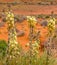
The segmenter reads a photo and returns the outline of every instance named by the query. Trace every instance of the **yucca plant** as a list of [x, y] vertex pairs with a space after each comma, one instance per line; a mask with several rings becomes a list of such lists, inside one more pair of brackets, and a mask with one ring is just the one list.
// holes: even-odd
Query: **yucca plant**
[[17, 41], [16, 32], [15, 26], [14, 22], [15, 24], [14, 19], [14, 14], [10, 11], [6, 12], [5, 11], [6, 17], [6, 21], [8, 25], [8, 34], [9, 32], [8, 37], [8, 45], [6, 58], [6, 65], [16, 65], [17, 64], [17, 60], [16, 60], [19, 56], [20, 58], [20, 52], [19, 45]]
[[46, 65], [49, 65], [49, 56], [51, 52], [50, 48], [51, 49], [50, 45], [51, 47], [53, 36], [54, 38], [55, 26], [56, 19], [54, 18], [52, 16], [48, 22], [48, 26], [47, 24], [48, 30], [48, 38], [46, 52], [47, 50], [47, 58]]
[[[6, 54], [5, 59], [2, 59], [1, 57], [0, 64], [3, 65], [55, 65], [57, 61], [56, 62], [57, 59], [56, 59], [53, 57], [49, 55], [49, 51], [50, 49], [49, 48], [45, 49], [42, 55], [40, 57], [39, 53], [40, 41], [38, 37], [34, 40], [33, 39], [33, 35], [36, 22], [36, 20], [34, 16], [28, 16], [27, 18], [29, 25], [30, 29], [30, 33], [29, 44], [28, 43], [29, 48], [28, 51], [24, 52], [26, 51], [22, 50], [22, 47], [19, 47], [17, 40], [15, 27], [14, 22], [14, 14], [11, 12], [6, 12], [6, 20], [8, 25], [8, 29], [9, 35], [8, 34], [9, 38], [8, 41], [8, 45]], [[50, 40], [51, 36], [50, 38], [51, 34], [53, 34], [55, 29], [55, 19], [51, 18], [53, 19], [48, 22], [48, 26], [49, 34], [48, 33], [49, 37], [49, 40], [47, 44], [48, 44], [49, 47], [50, 42], [51, 44]], [[2, 45], [1, 47], [3, 48]]]
[[31, 61], [33, 54], [33, 45], [32, 47], [33, 41], [33, 37], [34, 29], [36, 22], [36, 20], [34, 16], [27, 16], [27, 20], [30, 28], [30, 32], [29, 45], [29, 65], [31, 65], [32, 61]]
[[55, 29], [55, 25], [56, 19], [52, 17], [48, 20], [48, 26], [47, 24], [48, 30], [48, 34], [50, 37], [53, 33], [54, 34]]

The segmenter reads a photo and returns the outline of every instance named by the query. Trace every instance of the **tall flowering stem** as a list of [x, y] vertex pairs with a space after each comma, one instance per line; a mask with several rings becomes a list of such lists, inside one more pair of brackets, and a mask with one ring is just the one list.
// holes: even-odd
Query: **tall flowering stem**
[[30, 38], [29, 36], [30, 44], [30, 51], [32, 49], [32, 45], [33, 35], [34, 29], [36, 22], [36, 20], [34, 16], [27, 16], [27, 20], [30, 28]]
[[52, 19], [48, 20], [48, 33], [49, 37], [53, 35], [55, 30], [55, 25], [56, 19], [54, 18], [50, 18]]
[[[28, 65], [31, 65], [31, 58], [33, 55], [33, 47], [35, 44], [33, 46], [33, 37], [34, 29], [36, 24], [36, 20], [34, 16], [27, 16], [27, 20], [30, 28], [30, 32], [29, 45], [29, 50], [30, 56], [29, 54], [30, 58], [30, 63], [29, 61], [30, 64]], [[34, 47], [34, 49], [35, 49], [35, 48]]]
[[55, 29], [55, 25], [56, 19], [52, 17], [48, 20], [48, 26], [47, 24], [48, 30], [48, 37], [47, 50], [47, 60], [46, 65], [48, 65], [49, 58], [50, 52], [50, 48], [52, 41], [52, 39], [54, 35]]
[[[17, 40], [15, 27], [14, 20], [14, 14], [13, 13], [9, 11], [10, 12], [5, 12], [6, 14], [6, 21], [8, 25], [8, 43], [7, 56], [7, 63], [9, 62], [9, 60], [13, 59], [11, 58], [16, 58], [19, 54], [19, 49], [18, 45], [19, 47]], [[8, 64], [7, 64], [7, 65], [8, 65]]]

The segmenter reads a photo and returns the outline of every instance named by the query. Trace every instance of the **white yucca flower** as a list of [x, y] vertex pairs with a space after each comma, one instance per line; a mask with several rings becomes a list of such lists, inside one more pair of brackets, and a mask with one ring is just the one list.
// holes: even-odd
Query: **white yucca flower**
[[9, 14], [7, 14], [8, 19], [10, 17], [12, 16]]
[[16, 47], [13, 49], [16, 50], [15, 52], [19, 49]]
[[15, 47], [15, 45], [13, 44], [10, 46]]
[[55, 21], [57, 20], [54, 19], [50, 19], [50, 23], [53, 23], [55, 26]]
[[34, 27], [37, 22], [35, 21], [37, 21], [35, 17], [33, 16], [27, 16], [27, 21], [28, 21], [30, 25]]
[[36, 22], [37, 21], [35, 17], [33, 16], [27, 16], [27, 21], [32, 21]]
[[51, 18], [48, 22], [48, 26], [47, 24], [48, 27], [49, 35], [53, 34], [55, 30], [55, 26], [56, 20], [55, 18]]
[[13, 44], [13, 42], [14, 41], [10, 40], [10, 44]]
[[6, 12], [6, 20], [10, 20], [14, 21], [14, 14], [10, 12]]
[[15, 39], [14, 42], [15, 44], [19, 44], [18, 43]]
[[17, 54], [20, 54], [20, 52], [17, 52]]
[[11, 54], [10, 56], [10, 60], [12, 58]]
[[14, 21], [14, 18], [10, 17], [10, 20], [13, 21]]

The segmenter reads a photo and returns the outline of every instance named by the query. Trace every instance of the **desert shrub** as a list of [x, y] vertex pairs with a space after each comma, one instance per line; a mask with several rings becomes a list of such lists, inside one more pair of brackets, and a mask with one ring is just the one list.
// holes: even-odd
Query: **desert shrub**
[[45, 15], [45, 18], [49, 18], [48, 14], [46, 17]]
[[23, 22], [26, 18], [27, 17], [23, 16], [16, 15], [15, 17], [15, 21], [19, 22]]
[[48, 22], [45, 20], [40, 24], [43, 26], [47, 26]]
[[4, 65], [5, 58], [6, 54], [7, 44], [5, 40], [0, 40], [0, 65]]
[[0, 56], [2, 53], [2, 56], [4, 56], [6, 52], [7, 46], [7, 44], [5, 40], [0, 40]]

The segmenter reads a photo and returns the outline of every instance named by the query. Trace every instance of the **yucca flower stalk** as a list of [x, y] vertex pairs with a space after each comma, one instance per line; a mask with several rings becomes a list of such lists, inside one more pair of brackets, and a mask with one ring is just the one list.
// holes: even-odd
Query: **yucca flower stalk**
[[30, 32], [29, 43], [29, 57], [30, 55], [29, 59], [30, 59], [29, 65], [31, 65], [32, 61], [33, 61], [32, 58], [32, 57], [36, 55], [34, 54], [39, 52], [35, 49], [38, 49], [36, 48], [38, 45], [35, 40], [34, 44], [35, 43], [34, 45], [33, 43], [33, 36], [34, 30], [36, 23], [37, 20], [36, 19], [34, 16], [27, 16], [27, 20], [30, 28]]
[[[10, 64], [8, 62], [11, 62], [9, 61], [13, 59], [18, 57], [17, 56], [19, 55], [19, 46], [17, 40], [15, 27], [14, 20], [14, 14], [13, 13], [9, 11], [10, 12], [5, 12], [6, 14], [6, 21], [8, 25], [8, 43], [7, 56], [7, 61], [8, 64], [6, 65]], [[15, 62], [17, 62], [16, 59]]]
[[50, 35], [54, 34], [55, 29], [55, 25], [56, 19], [54, 18], [50, 18], [48, 21], [48, 27], [47, 25], [48, 29], [48, 35], [52, 36]]
[[33, 26], [34, 28], [37, 21], [35, 17], [36, 16], [27, 16], [27, 20], [30, 26], [31, 24], [32, 28]]
[[48, 30], [48, 38], [47, 47], [46, 51], [47, 49], [47, 54], [46, 65], [49, 65], [49, 57], [51, 52], [50, 48], [54, 34], [55, 30], [55, 25], [56, 19], [52, 17], [48, 20], [48, 26], [47, 24]]
[[35, 25], [36, 21], [35, 17], [33, 16], [27, 16], [27, 20], [30, 28], [30, 31], [29, 36], [30, 34], [29, 38], [30, 42], [29, 40], [30, 44], [28, 45], [30, 45], [30, 49], [32, 49], [32, 43], [34, 30]]
[[54, 38], [55, 29], [55, 25], [56, 19], [52, 17], [48, 20], [48, 26], [47, 24], [48, 30], [48, 40], [49, 38], [48, 42], [51, 43], [52, 41], [53, 36]]

